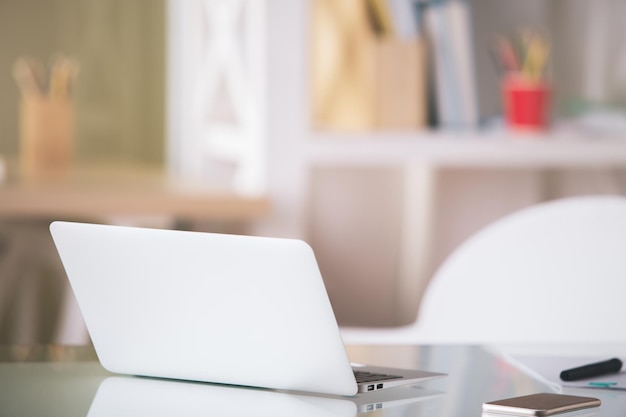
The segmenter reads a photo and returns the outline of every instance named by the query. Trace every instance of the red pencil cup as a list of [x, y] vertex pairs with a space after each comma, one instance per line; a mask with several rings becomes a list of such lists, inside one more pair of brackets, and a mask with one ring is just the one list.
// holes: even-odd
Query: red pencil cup
[[508, 126], [515, 130], [534, 131], [547, 129], [549, 123], [551, 90], [549, 84], [542, 80], [533, 81], [517, 76], [510, 76], [503, 81], [504, 110]]

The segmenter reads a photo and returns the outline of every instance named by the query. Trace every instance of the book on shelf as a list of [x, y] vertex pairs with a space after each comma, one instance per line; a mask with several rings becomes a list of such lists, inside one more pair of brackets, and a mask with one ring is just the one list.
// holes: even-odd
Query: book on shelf
[[472, 128], [477, 126], [479, 121], [479, 114], [471, 23], [469, 4], [464, 0], [431, 1], [424, 9], [424, 27], [430, 46], [433, 73], [434, 91], [438, 124], [444, 128]]

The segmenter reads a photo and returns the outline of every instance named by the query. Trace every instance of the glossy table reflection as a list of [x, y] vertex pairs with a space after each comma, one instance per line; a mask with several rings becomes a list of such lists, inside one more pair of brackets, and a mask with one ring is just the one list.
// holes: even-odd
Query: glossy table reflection
[[[388, 416], [445, 417], [480, 416], [482, 402], [539, 392], [549, 392], [550, 388], [522, 372], [501, 358], [478, 346], [364, 347], [347, 347], [351, 361], [393, 366], [402, 366], [449, 373], [447, 377], [417, 385], [362, 395], [353, 398], [313, 395], [199, 383], [121, 376], [108, 373], [100, 366], [92, 349], [84, 347], [0, 348], [0, 416], [25, 417], [52, 417], [173, 416], [204, 416], [213, 415], [239, 417], [259, 416], [288, 417], [323, 417]], [[603, 390], [567, 390], [570, 394], [594, 396], [602, 400], [603, 406], [584, 415], [617, 416], [626, 411], [626, 393]]]

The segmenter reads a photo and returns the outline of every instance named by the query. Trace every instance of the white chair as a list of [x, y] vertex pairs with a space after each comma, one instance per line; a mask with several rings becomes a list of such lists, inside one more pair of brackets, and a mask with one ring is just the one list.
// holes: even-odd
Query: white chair
[[527, 208], [502, 218], [475, 234], [454, 251], [442, 265], [427, 288], [415, 324], [403, 328], [371, 329], [342, 329], [345, 343], [477, 343], [498, 345], [583, 343], [598, 344], [626, 342], [626, 236], [626, 198], [615, 196], [585, 196], [552, 201]]

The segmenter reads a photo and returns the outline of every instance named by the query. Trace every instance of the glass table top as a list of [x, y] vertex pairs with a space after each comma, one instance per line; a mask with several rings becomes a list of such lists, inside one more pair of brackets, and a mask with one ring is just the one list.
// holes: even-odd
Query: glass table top
[[[222, 416], [322, 417], [391, 416], [441, 417], [480, 416], [483, 402], [542, 392], [552, 392], [551, 388], [516, 368], [502, 357], [478, 346], [348, 346], [350, 361], [388, 366], [405, 367], [448, 373], [446, 377], [411, 386], [378, 391], [353, 397], [341, 397], [149, 378], [115, 375], [104, 370], [91, 347], [48, 347], [0, 347], [0, 416], [22, 417], [55, 416], [73, 417], [152, 416]], [[618, 416], [626, 412], [626, 393], [606, 390], [570, 389], [566, 393], [601, 398], [603, 405], [583, 415]]]

